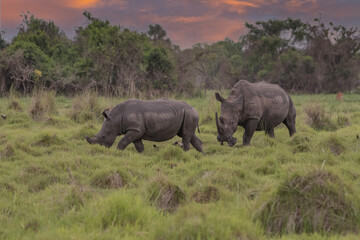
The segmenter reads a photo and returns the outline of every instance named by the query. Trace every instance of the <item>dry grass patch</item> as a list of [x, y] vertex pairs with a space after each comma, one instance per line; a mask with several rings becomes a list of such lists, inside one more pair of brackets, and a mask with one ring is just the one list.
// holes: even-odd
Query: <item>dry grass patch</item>
[[336, 136], [334, 135], [332, 135], [326, 139], [325, 140], [323, 145], [330, 150], [333, 154], [337, 156], [341, 154], [341, 153], [345, 151], [345, 148], [343, 144], [340, 139]]
[[69, 113], [69, 117], [73, 120], [78, 123], [83, 123], [90, 120], [94, 120], [98, 118], [102, 117], [101, 112], [105, 109], [102, 109], [99, 103], [99, 99], [96, 93], [90, 92], [91, 91], [87, 91], [83, 93], [79, 95], [78, 95], [74, 98], [72, 107]]
[[332, 130], [336, 129], [336, 127], [331, 121], [331, 117], [325, 110], [324, 106], [318, 103], [314, 103], [316, 104], [309, 104], [304, 107], [304, 110], [307, 115], [307, 123], [313, 128], [317, 130]]
[[44, 120], [49, 115], [57, 113], [56, 99], [55, 98], [56, 94], [54, 91], [50, 91], [36, 90], [34, 92], [30, 102], [30, 105], [28, 111], [33, 120], [38, 121]]

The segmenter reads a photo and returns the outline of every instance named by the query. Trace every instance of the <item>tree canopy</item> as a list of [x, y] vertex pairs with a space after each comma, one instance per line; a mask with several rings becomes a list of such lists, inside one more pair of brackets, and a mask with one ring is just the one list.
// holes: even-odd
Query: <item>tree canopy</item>
[[96, 18], [89, 12], [82, 13], [87, 21], [86, 27], [77, 27], [75, 39], [69, 39], [53, 21], [46, 21], [28, 13], [22, 15], [23, 20], [17, 34], [9, 44], [4, 40], [5, 32], [0, 32], [0, 94], [6, 94], [12, 89], [25, 94], [31, 93], [36, 87], [53, 89], [62, 94], [72, 94], [87, 88], [94, 88], [100, 93], [110, 95], [135, 97], [141, 95], [186, 94], [190, 95], [206, 93], [207, 89], [231, 88], [239, 79], [246, 79], [253, 82], [266, 81], [279, 84], [289, 92], [318, 93], [349, 91], [359, 91], [360, 77], [360, 38], [359, 29], [354, 27], [350, 28], [332, 23], [324, 24], [320, 18], [316, 18], [312, 24], [298, 19], [288, 18], [284, 20], [274, 19], [244, 24], [249, 31], [236, 41], [228, 39], [213, 43], [197, 43], [191, 48], [182, 50], [171, 42], [162, 26], [158, 24], [149, 25], [149, 30], [144, 33], [131, 30], [124, 26], [114, 25], [109, 21]]

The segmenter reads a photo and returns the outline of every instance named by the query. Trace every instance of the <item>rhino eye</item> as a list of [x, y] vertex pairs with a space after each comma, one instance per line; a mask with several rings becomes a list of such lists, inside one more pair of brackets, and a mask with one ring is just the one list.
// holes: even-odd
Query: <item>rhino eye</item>
[[105, 138], [105, 135], [102, 135], [102, 138]]

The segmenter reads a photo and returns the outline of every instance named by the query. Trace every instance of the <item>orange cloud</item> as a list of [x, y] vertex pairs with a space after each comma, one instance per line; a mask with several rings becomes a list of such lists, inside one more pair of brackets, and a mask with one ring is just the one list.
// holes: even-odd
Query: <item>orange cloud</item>
[[169, 19], [169, 21], [173, 22], [186, 23], [190, 23], [206, 21], [210, 19], [212, 19], [212, 17], [208, 16], [201, 16], [193, 17], [195, 16], [189, 17], [185, 17], [181, 16], [179, 17], [168, 17]]
[[66, 6], [73, 8], [89, 8], [97, 6], [99, 4], [100, 0], [71, 0], [66, 2]]
[[230, 0], [223, 0], [222, 3], [235, 7], [259, 7], [259, 5], [249, 2], [244, 1]]
[[227, 0], [210, 0], [212, 1], [208, 2], [212, 7], [219, 8], [227, 9], [227, 10], [236, 12], [239, 14], [245, 13], [247, 8], [249, 7], [256, 8], [260, 7], [259, 3], [260, 4], [264, 2], [260, 0], [254, 1], [247, 1]]
[[[289, 0], [291, 1], [286, 1], [286, 8], [293, 11], [297, 11], [301, 10], [305, 11], [310, 9], [302, 9], [304, 6], [305, 5], [309, 5], [313, 7], [315, 7], [317, 3], [317, 0]], [[307, 7], [309, 8], [309, 6]]]

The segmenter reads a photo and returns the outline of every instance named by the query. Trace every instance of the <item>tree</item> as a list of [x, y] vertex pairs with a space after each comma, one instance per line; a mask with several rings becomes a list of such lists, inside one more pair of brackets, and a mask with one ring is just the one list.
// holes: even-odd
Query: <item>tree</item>
[[0, 31], [0, 50], [2, 50], [7, 47], [8, 44], [7, 43], [4, 39], [3, 37], [5, 34], [5, 32], [4, 31]]
[[148, 84], [148, 88], [154, 87], [154, 88], [162, 91], [166, 90], [170, 91], [174, 89], [176, 82], [174, 75], [174, 65], [173, 61], [170, 57], [168, 50], [161, 46], [157, 46], [150, 48], [148, 52], [145, 57], [146, 70], [147, 74], [147, 79], [151, 81], [151, 84]]
[[156, 25], [149, 25], [149, 29], [147, 33], [153, 41], [155, 41], [166, 40], [164, 39], [167, 33], [166, 32], [159, 24], [154, 24]]

